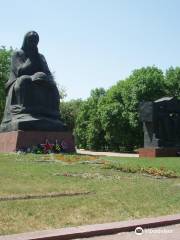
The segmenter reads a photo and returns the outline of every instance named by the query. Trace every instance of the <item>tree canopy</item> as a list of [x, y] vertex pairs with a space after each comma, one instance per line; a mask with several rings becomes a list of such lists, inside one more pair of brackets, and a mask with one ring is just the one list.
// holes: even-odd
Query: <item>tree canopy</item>
[[7, 50], [5, 47], [1, 47], [0, 50], [0, 122], [3, 116], [5, 103], [6, 96], [5, 95], [5, 83], [7, 82], [9, 73], [9, 70], [11, 58], [12, 49]]
[[162, 71], [156, 67], [152, 66], [135, 70], [132, 73], [127, 79], [120, 81], [109, 89], [107, 91], [103, 90], [103, 94], [97, 94], [102, 91], [97, 89], [91, 92], [91, 96], [84, 103], [78, 114], [75, 129], [77, 144], [80, 147], [88, 149], [97, 150], [120, 151], [130, 151], [143, 145], [143, 132], [142, 125], [139, 119], [139, 112], [138, 114], [139, 103], [143, 101], [152, 101], [161, 97], [165, 96], [170, 93], [170, 88], [168, 88]]

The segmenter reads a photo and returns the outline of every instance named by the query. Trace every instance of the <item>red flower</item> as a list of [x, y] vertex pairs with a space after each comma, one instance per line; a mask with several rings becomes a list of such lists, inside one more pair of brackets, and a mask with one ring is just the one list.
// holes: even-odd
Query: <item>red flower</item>
[[47, 153], [52, 151], [54, 144], [50, 144], [48, 140], [47, 139], [45, 144], [40, 144], [44, 151]]

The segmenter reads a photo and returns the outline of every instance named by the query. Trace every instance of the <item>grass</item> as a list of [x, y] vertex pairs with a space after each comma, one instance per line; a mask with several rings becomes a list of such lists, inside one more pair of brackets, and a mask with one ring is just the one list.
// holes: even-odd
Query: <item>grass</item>
[[151, 175], [157, 176], [172, 177], [180, 177], [180, 158], [131, 158], [115, 159], [112, 157], [108, 157], [107, 160], [109, 160], [105, 167], [106, 168], [112, 169], [119, 170], [123, 172], [129, 172], [136, 173], [134, 172], [141, 173], [145, 173]]
[[[137, 218], [163, 215], [176, 213], [180, 212], [180, 158], [168, 158], [146, 159], [128, 158], [106, 157], [95, 157], [75, 155], [57, 155], [9, 154], [0, 154], [0, 197], [23, 195], [37, 195], [55, 193], [91, 192], [87, 195], [71, 196], [65, 196], [53, 198], [44, 198], [23, 200], [5, 201], [0, 201], [0, 235], [8, 234], [69, 226], [117, 221]], [[154, 178], [154, 174], [149, 175], [153, 177], [148, 177], [138, 170], [139, 168], [150, 169], [163, 169], [164, 172], [171, 171], [175, 174], [177, 178], [162, 178], [158, 179]], [[134, 174], [128, 169], [135, 168]]]

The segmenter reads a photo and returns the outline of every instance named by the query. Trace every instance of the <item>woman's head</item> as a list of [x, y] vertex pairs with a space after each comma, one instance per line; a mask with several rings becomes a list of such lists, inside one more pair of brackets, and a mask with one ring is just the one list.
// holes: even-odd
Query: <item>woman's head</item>
[[26, 33], [26, 35], [25, 35], [23, 43], [22, 48], [25, 52], [31, 53], [38, 52], [38, 48], [37, 47], [39, 40], [39, 36], [37, 32], [33, 31], [28, 31], [30, 32]]

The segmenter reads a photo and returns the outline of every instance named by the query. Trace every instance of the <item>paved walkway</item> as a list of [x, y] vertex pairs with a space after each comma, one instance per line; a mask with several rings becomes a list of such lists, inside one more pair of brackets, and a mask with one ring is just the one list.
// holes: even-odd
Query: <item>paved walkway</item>
[[178, 225], [174, 225], [158, 228], [154, 228], [146, 229], [142, 230], [144, 231], [142, 235], [136, 235], [135, 232], [125, 232], [113, 235], [102, 236], [98, 237], [86, 238], [81, 238], [81, 240], [161, 240], [159, 239], [166, 240], [180, 240], [180, 224], [176, 224]]
[[85, 150], [79, 149], [77, 149], [76, 152], [80, 154], [90, 155], [101, 156], [108, 156], [123, 157], [139, 157], [139, 154], [131, 153], [132, 154], [128, 153], [123, 153], [107, 152], [97, 152]]

